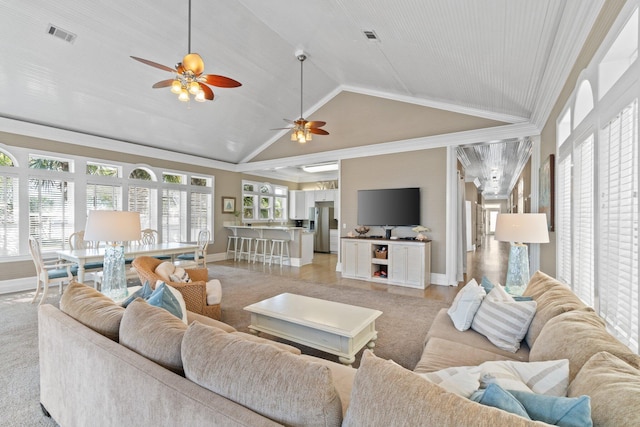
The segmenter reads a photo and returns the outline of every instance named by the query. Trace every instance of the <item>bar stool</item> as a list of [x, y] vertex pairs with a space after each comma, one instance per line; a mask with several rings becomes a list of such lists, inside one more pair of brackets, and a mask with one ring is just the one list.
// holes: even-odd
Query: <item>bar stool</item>
[[238, 244], [239, 236], [228, 236], [228, 241], [226, 253], [227, 260], [228, 258], [230, 253], [233, 253], [234, 262], [237, 258], [238, 252]]
[[[268, 243], [269, 239], [265, 238], [256, 238], [255, 240], [253, 258], [253, 263], [257, 262], [256, 261], [257, 257], [261, 257], [263, 264], [267, 262], [267, 258], [269, 254], [267, 253]], [[261, 247], [261, 252], [260, 250]]]
[[290, 263], [289, 244], [289, 240], [281, 239], [273, 239], [271, 246], [271, 252], [269, 258], [269, 266], [273, 261], [276, 257], [281, 267], [284, 263], [284, 258], [287, 258]]
[[238, 254], [238, 260], [242, 260], [243, 255], [247, 255], [247, 261], [250, 261], [251, 257], [251, 251], [253, 238], [251, 237], [240, 237], [240, 248]]

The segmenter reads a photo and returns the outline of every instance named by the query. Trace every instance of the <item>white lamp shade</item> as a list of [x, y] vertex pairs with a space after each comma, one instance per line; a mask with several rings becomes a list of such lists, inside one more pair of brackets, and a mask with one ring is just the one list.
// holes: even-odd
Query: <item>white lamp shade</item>
[[90, 241], [121, 242], [139, 240], [141, 236], [140, 216], [139, 212], [94, 210], [89, 212], [85, 229], [84, 239]]
[[495, 240], [523, 243], [549, 243], [549, 238], [547, 224], [546, 214], [542, 213], [528, 213], [524, 214], [498, 214], [495, 229]]

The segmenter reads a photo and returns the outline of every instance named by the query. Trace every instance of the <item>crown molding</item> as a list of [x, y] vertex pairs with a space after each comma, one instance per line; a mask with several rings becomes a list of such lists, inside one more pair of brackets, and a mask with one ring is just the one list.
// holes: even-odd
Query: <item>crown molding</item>
[[590, 0], [593, 5], [592, 7], [583, 7], [577, 3], [567, 2], [562, 17], [562, 22], [559, 27], [559, 31], [547, 62], [548, 65], [541, 80], [541, 85], [531, 118], [531, 122], [541, 129], [544, 127], [570, 75], [583, 48], [589, 34], [605, 2], [604, 0]]

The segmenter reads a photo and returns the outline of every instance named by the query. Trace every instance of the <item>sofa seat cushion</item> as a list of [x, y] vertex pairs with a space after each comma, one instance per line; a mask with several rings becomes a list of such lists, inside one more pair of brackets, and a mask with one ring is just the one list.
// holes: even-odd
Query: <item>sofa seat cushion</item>
[[455, 427], [492, 426], [543, 426], [547, 424], [528, 420], [495, 408], [480, 405], [456, 394], [451, 393], [395, 363], [378, 358], [367, 349], [363, 355], [360, 366], [356, 374], [350, 404], [343, 425], [345, 427], [432, 426]]
[[[181, 357], [181, 347], [182, 339], [187, 327], [181, 320], [162, 308], [153, 306], [139, 297], [127, 306], [120, 327], [120, 344], [166, 368], [183, 376], [184, 374]], [[224, 332], [219, 330], [220, 334]]]
[[413, 372], [424, 373], [432, 372], [452, 367], [463, 366], [476, 366], [487, 361], [514, 360], [498, 353], [472, 347], [466, 344], [451, 341], [437, 337], [432, 337], [427, 343], [420, 359]]
[[447, 309], [442, 309], [437, 315], [432, 324], [426, 338], [427, 343], [433, 337], [441, 338], [448, 341], [464, 344], [479, 350], [484, 350], [502, 356], [503, 359], [525, 361], [529, 361], [529, 347], [523, 342], [518, 350], [514, 353], [500, 349], [493, 344], [483, 335], [471, 329], [463, 332], [457, 330], [453, 324], [447, 313]]
[[271, 345], [253, 342], [234, 334], [219, 333], [213, 328], [194, 322], [189, 326], [182, 343], [182, 359], [186, 377], [197, 384], [225, 397], [277, 422], [290, 426], [340, 426], [342, 421], [342, 405], [337, 391], [333, 383], [330, 369], [322, 364], [312, 362]]
[[119, 339], [119, 333], [120, 325], [125, 309], [108, 297], [91, 287], [77, 282], [71, 282], [63, 294], [60, 301], [60, 309], [64, 312], [86, 326], [104, 336], [117, 342]]
[[532, 277], [523, 294], [525, 296], [533, 297], [537, 304], [537, 309], [525, 338], [530, 349], [544, 326], [549, 320], [562, 313], [578, 309], [586, 309], [587, 307], [571, 290], [568, 286], [538, 270]]
[[605, 427], [634, 426], [640, 425], [640, 370], [608, 352], [599, 352], [591, 357], [580, 370], [571, 384], [567, 395], [571, 397], [583, 395], [589, 395], [591, 399], [592, 417], [595, 426]]
[[530, 353], [530, 361], [540, 361], [564, 358], [569, 359], [570, 369], [570, 380], [571, 382], [585, 363], [595, 354], [602, 351], [606, 351], [613, 354], [631, 364], [636, 368], [640, 367], [640, 356], [636, 355], [627, 347], [607, 332], [603, 321], [594, 311], [574, 310], [559, 315], [549, 320], [540, 333], [533, 346]]

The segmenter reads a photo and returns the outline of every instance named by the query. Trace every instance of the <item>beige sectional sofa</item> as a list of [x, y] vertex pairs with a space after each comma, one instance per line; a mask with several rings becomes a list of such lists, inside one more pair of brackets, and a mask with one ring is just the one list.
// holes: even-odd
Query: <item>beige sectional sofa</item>
[[[569, 358], [571, 371], [570, 395], [590, 395], [595, 426], [640, 425], [640, 358], [607, 333], [601, 320], [563, 285], [542, 273], [535, 274], [526, 292], [538, 302], [538, 309], [521, 350], [514, 354], [499, 350], [485, 338], [472, 330], [461, 332], [454, 328], [445, 310], [438, 315], [428, 335], [422, 357], [413, 372], [365, 351], [358, 370], [314, 357], [301, 355], [297, 349], [238, 332], [223, 323], [188, 312], [189, 325], [158, 308], [137, 300], [124, 310], [89, 287], [78, 284], [70, 285], [61, 299], [61, 310], [46, 304], [39, 308], [41, 404], [60, 425], [167, 426], [263, 426], [280, 425], [303, 426], [531, 426], [546, 425], [486, 406], [449, 392], [417, 375], [449, 367], [478, 365], [488, 360], [542, 361]], [[611, 389], [622, 391], [614, 400], [610, 398]]]

